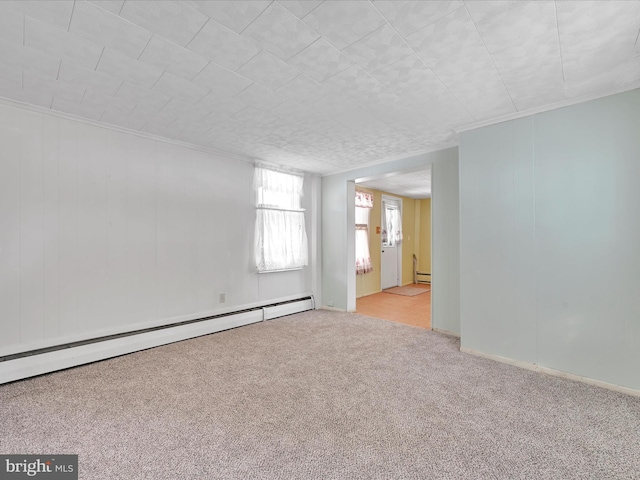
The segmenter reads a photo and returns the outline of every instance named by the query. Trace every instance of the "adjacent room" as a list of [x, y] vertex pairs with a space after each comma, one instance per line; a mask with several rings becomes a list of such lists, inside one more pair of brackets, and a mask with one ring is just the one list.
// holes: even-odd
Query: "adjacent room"
[[0, 4], [0, 477], [55, 472], [69, 478], [104, 479], [310, 479], [632, 479], [640, 472], [640, 219], [640, 1], [193, 0], [17, 0]]

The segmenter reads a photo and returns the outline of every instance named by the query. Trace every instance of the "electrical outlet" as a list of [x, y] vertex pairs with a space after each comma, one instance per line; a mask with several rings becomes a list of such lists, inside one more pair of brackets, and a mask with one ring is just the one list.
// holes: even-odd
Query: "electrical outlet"
[[226, 293], [220, 293], [219, 296], [219, 303], [225, 303], [226, 299]]

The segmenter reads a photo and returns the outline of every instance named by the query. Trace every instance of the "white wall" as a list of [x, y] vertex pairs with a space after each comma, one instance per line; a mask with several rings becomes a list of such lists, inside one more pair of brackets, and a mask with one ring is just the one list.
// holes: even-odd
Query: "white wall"
[[[208, 315], [310, 292], [319, 286], [319, 177], [306, 177], [304, 202], [311, 250], [311, 265], [301, 271], [257, 275], [253, 259], [254, 199], [252, 188], [253, 166], [246, 162], [224, 158], [192, 149], [0, 103], [0, 355]], [[219, 293], [226, 293], [226, 303], [219, 303]]]
[[640, 188], [640, 90], [628, 92], [464, 133], [460, 146], [461, 328], [463, 347], [635, 389], [640, 389], [640, 250]]
[[374, 178], [390, 173], [416, 171], [434, 164], [432, 215], [438, 218], [443, 228], [436, 231], [435, 223], [433, 229], [434, 240], [433, 247], [434, 285], [438, 281], [436, 275], [441, 275], [446, 284], [440, 288], [434, 287], [432, 298], [434, 310], [433, 324], [457, 334], [459, 322], [458, 304], [451, 299], [457, 299], [458, 254], [457, 242], [458, 208], [457, 174], [458, 148], [451, 148], [444, 150], [415, 156], [328, 176], [322, 177], [322, 238], [323, 252], [322, 261], [323, 305], [351, 311], [356, 306], [355, 280], [354, 207], [354, 180]]
[[460, 334], [459, 255], [459, 170], [458, 159], [450, 161], [434, 163], [432, 170], [432, 247], [433, 251], [432, 260], [432, 328], [456, 334]]

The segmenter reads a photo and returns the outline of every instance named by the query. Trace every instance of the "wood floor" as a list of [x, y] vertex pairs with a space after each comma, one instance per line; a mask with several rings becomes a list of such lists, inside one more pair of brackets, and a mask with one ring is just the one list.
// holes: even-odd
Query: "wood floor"
[[431, 315], [431, 285], [425, 284], [416, 284], [411, 286], [430, 290], [426, 293], [411, 297], [387, 293], [383, 292], [359, 298], [356, 301], [356, 312], [365, 315], [415, 326], [427, 329], [431, 329], [430, 315]]

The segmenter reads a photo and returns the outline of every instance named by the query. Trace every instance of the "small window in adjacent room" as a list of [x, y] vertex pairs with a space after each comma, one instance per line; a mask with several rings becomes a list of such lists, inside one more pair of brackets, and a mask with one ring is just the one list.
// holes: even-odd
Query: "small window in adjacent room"
[[269, 272], [299, 269], [308, 264], [308, 251], [304, 212], [301, 206], [304, 178], [301, 174], [288, 173], [277, 171], [258, 164], [255, 169], [254, 184], [256, 195], [256, 207], [255, 254], [258, 272]]
[[369, 244], [369, 224], [370, 210], [372, 209], [374, 197], [371, 193], [356, 191], [355, 206], [355, 235], [356, 257], [356, 274], [359, 275], [370, 273], [373, 269], [370, 253]]

